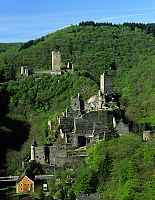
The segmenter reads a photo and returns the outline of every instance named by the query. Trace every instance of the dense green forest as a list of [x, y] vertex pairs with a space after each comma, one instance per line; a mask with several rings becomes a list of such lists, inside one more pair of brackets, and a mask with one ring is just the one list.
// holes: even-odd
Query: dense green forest
[[[3, 164], [5, 161], [6, 174], [21, 174], [21, 161], [29, 159], [30, 144], [34, 135], [37, 139], [38, 144], [50, 143], [53, 140], [52, 133], [47, 130], [47, 122], [49, 118], [54, 122], [57, 116], [66, 109], [70, 105], [71, 97], [76, 96], [79, 92], [83, 98], [87, 99], [96, 93], [99, 88], [99, 78], [101, 73], [106, 72], [111, 73], [113, 77], [113, 91], [119, 95], [120, 107], [125, 114], [127, 119], [137, 124], [148, 124], [151, 126], [155, 126], [155, 80], [154, 76], [155, 70], [155, 24], [146, 24], [126, 23], [122, 25], [114, 25], [107, 23], [81, 22], [80, 24], [65, 28], [38, 39], [19, 44], [0, 44], [0, 109], [3, 110], [5, 104], [7, 109], [0, 115], [0, 137], [6, 136], [5, 141], [16, 132], [20, 144], [13, 143], [14, 146], [7, 143], [5, 152], [0, 150], [1, 154], [6, 154]], [[143, 144], [138, 138], [132, 138], [120, 139], [104, 144], [99, 144], [91, 148], [90, 157], [84, 165], [87, 169], [86, 174], [81, 166], [80, 175], [76, 180], [73, 188], [74, 192], [78, 194], [81, 189], [90, 192], [100, 191], [104, 199], [120, 199], [139, 199], [142, 197], [140, 192], [147, 194], [153, 190], [149, 185], [149, 180], [140, 184], [139, 176], [144, 173], [144, 177], [151, 177], [152, 185], [154, 184], [153, 173], [154, 154], [153, 153], [153, 142], [147, 145]], [[51, 69], [51, 51], [55, 49], [59, 49], [62, 55], [62, 67], [70, 60], [74, 65], [74, 74], [67, 73], [60, 76], [42, 76], [34, 75], [27, 77], [20, 77], [20, 67], [24, 65], [32, 69], [33, 72], [40, 70]], [[24, 135], [22, 140], [19, 130], [14, 129], [13, 124], [18, 125]], [[99, 183], [91, 190], [92, 177]], [[82, 178], [86, 176], [89, 183], [80, 183]], [[103, 154], [102, 159], [94, 156], [95, 155]], [[109, 188], [112, 192], [110, 197], [108, 194]], [[134, 177], [134, 183], [132, 182], [131, 177]], [[145, 199], [154, 199], [153, 196]], [[127, 166], [128, 171], [122, 167]], [[137, 192], [137, 197], [132, 196]], [[114, 149], [120, 149], [118, 152]], [[0, 172], [4, 174], [3, 169]], [[102, 183], [105, 183], [105, 188]]]
[[[100, 74], [104, 71], [114, 70], [113, 76], [115, 89], [121, 97], [122, 106], [125, 106], [126, 113], [129, 119], [137, 122], [138, 123], [149, 123], [154, 124], [155, 120], [154, 115], [155, 115], [154, 94], [154, 79], [153, 75], [154, 67], [155, 40], [153, 36], [154, 34], [154, 24], [146, 24], [126, 23], [122, 25], [113, 25], [109, 23], [82, 22], [78, 25], [69, 27], [58, 31], [36, 40], [32, 40], [26, 43], [20, 45], [16, 45], [13, 50], [8, 50], [4, 53], [0, 54], [0, 77], [3, 82], [12, 79], [18, 79], [17, 73], [20, 69], [20, 66], [25, 65], [29, 66], [32, 70], [45, 69], [51, 69], [51, 49], [59, 48], [62, 54], [63, 62], [63, 66], [69, 61], [74, 62], [74, 69], [78, 72], [80, 76], [90, 79], [98, 83]], [[43, 100], [41, 104], [45, 104]], [[25, 90], [23, 95], [26, 95]], [[33, 107], [34, 110], [37, 107]]]
[[6, 53], [7, 52], [8, 54], [8, 51], [12, 51], [16, 49], [18, 49], [24, 44], [20, 43], [0, 43], [0, 55], [2, 53]]
[[155, 199], [154, 187], [155, 187], [154, 167], [155, 163], [154, 156], [155, 156], [154, 151], [155, 150], [154, 141], [150, 143], [142, 143], [141, 139], [136, 136], [130, 135], [132, 136], [127, 136], [107, 142], [101, 142], [93, 146], [88, 149], [89, 157], [83, 165], [78, 172], [78, 176], [73, 186], [75, 193], [78, 193], [82, 191], [86, 193], [91, 193], [99, 190], [102, 199], [110, 200], [115, 199], [123, 200], [128, 199], [140, 200], [145, 199]]

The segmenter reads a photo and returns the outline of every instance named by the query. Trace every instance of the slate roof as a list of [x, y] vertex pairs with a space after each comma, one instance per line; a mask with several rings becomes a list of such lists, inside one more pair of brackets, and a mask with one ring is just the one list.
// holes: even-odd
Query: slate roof
[[28, 178], [32, 183], [34, 181], [28, 177], [29, 176], [23, 175], [19, 177], [17, 181], [18, 184], [24, 177]]
[[76, 130], [93, 130], [93, 123], [88, 121], [89, 120], [87, 120], [80, 118], [79, 119], [75, 119], [75, 122]]
[[72, 116], [66, 117], [64, 116], [60, 118], [60, 124], [59, 128], [61, 128], [63, 132], [72, 132], [73, 130], [80, 131], [91, 131], [93, 132], [94, 128], [96, 133], [96, 134], [104, 131], [108, 129], [111, 124], [112, 126], [112, 117], [111, 113], [110, 113], [103, 111], [95, 111], [91, 112], [90, 112], [84, 115], [82, 119], [82, 117], [78, 118], [70, 117]]
[[60, 129], [62, 129], [63, 132], [72, 132], [72, 131], [74, 127], [74, 122], [73, 118], [69, 117], [61, 117], [60, 120], [60, 127], [59, 125]]

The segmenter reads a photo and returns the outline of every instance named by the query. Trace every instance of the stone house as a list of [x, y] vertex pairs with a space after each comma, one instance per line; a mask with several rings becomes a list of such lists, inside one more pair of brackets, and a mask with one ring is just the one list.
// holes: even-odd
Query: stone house
[[83, 101], [79, 93], [76, 98], [72, 98], [70, 108], [66, 110], [66, 112], [61, 116], [60, 116], [58, 121], [60, 137], [64, 140], [65, 144], [71, 144], [71, 146], [76, 147], [76, 148], [88, 145], [90, 143], [94, 142], [99, 139], [105, 139], [109, 138], [112, 132], [114, 127], [113, 124], [113, 113], [106, 104], [107, 104], [107, 98], [108, 96], [109, 98], [112, 93], [112, 84], [110, 78], [106, 78], [106, 75], [103, 73], [100, 78], [100, 89], [97, 96], [96, 94], [87, 101]]
[[[45, 170], [46, 167], [48, 171], [49, 170], [48, 166], [49, 166], [51, 170], [55, 167], [57, 167], [70, 166], [76, 159], [76, 161], [80, 159], [78, 155], [74, 155], [74, 156], [70, 154], [70, 150], [74, 150], [73, 149], [71, 146], [72, 145], [56, 145], [52, 146], [46, 146], [46, 151], [44, 146], [35, 147], [35, 161], [43, 165]], [[48, 152], [47, 154], [47, 150], [48, 148]], [[46, 158], [48, 159], [45, 159]]]
[[60, 117], [59, 121], [59, 125], [60, 135], [62, 139], [64, 139], [65, 144], [70, 144], [71, 146], [76, 148], [86, 146], [90, 143], [92, 143], [100, 139], [108, 139], [112, 130], [113, 126], [113, 120], [112, 122], [113, 117], [111, 112], [109, 111], [105, 111], [99, 110], [101, 111], [92, 111], [83, 115], [81, 116], [83, 117], [77, 117], [80, 115], [75, 116], [75, 113], [71, 113], [71, 110], [67, 115], [67, 116]]

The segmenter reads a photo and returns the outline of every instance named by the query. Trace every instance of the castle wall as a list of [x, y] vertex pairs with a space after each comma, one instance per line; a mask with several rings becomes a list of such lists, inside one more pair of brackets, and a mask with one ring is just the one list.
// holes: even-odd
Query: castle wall
[[100, 88], [101, 92], [103, 95], [106, 94], [112, 93], [112, 81], [110, 76], [106, 75], [103, 73], [100, 77]]
[[41, 147], [35, 147], [35, 160], [41, 164], [45, 164], [45, 155], [44, 146], [39, 146]]
[[[59, 145], [57, 146], [48, 146], [49, 150], [49, 162], [46, 162], [45, 160], [46, 154], [45, 156], [44, 146], [36, 147], [35, 152], [36, 150], [35, 159], [36, 161], [43, 165], [48, 164], [50, 165], [48, 166], [63, 167], [67, 165], [67, 166], [71, 166], [73, 162], [74, 162], [80, 159], [80, 156], [76, 155], [72, 155], [68, 152], [73, 152], [72, 146], [68, 145]], [[67, 150], [72, 149], [72, 151], [67, 152], [69, 151]]]
[[150, 141], [152, 138], [151, 131], [143, 131], [143, 141]]
[[100, 89], [102, 94], [105, 94], [105, 74], [103, 73], [100, 77]]
[[112, 81], [110, 76], [107, 76], [106, 80], [105, 81], [105, 90], [107, 94], [109, 94], [113, 92], [112, 87]]
[[121, 121], [116, 125], [116, 130], [118, 131], [119, 135], [120, 135], [124, 134], [129, 133], [129, 125], [124, 123], [125, 122]]
[[34, 161], [35, 159], [35, 148], [32, 144], [31, 146], [31, 161]]
[[112, 112], [108, 111], [104, 111], [100, 110], [102, 111], [92, 111], [88, 113], [83, 116], [83, 119], [85, 119], [92, 123], [95, 123], [97, 127], [98, 123], [100, 126], [102, 123], [102, 128], [103, 126], [108, 127], [113, 127], [113, 116]]
[[67, 151], [70, 147], [71, 146], [66, 147], [66, 145], [62, 146], [64, 145], [60, 146], [60, 145], [58, 146], [53, 146], [49, 147], [50, 149], [50, 165], [53, 165], [57, 167], [62, 167], [66, 165], [71, 165], [75, 160], [76, 162], [77, 158], [69, 156], [67, 152]]

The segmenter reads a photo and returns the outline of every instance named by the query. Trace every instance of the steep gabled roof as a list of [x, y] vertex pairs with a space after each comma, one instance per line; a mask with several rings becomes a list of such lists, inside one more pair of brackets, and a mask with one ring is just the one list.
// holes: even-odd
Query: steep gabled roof
[[18, 184], [22, 179], [26, 177], [28, 179], [32, 182], [34, 183], [34, 181], [27, 176], [25, 175], [22, 176], [21, 175], [17, 181]]

